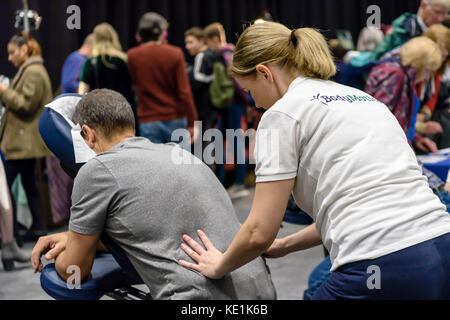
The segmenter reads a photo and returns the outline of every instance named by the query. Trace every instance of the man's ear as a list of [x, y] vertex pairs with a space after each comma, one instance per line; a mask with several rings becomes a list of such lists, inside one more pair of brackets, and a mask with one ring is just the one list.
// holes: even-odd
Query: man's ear
[[273, 82], [273, 75], [270, 69], [265, 65], [264, 65], [261, 64], [256, 66], [256, 70], [257, 74], [266, 80]]
[[137, 35], [136, 33], [135, 38], [138, 44], [141, 44], [142, 40], [141, 36], [138, 34]]
[[429, 4], [428, 1], [429, 0], [422, 0], [420, 4], [419, 8], [423, 9], [423, 10], [427, 8]]
[[83, 138], [90, 148], [93, 149], [95, 145], [97, 139], [95, 130], [86, 125], [83, 125], [81, 130]]
[[29, 49], [28, 45], [24, 44], [26, 45], [22, 45], [20, 48], [20, 51], [22, 55], [26, 55]]

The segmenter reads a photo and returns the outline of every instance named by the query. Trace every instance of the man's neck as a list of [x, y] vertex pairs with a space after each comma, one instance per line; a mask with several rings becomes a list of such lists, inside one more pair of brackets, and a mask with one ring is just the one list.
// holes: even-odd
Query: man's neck
[[88, 55], [89, 57], [89, 50], [87, 48], [83, 47], [82, 47], [77, 51], [82, 55], [87, 57]]
[[418, 14], [417, 17], [418, 24], [419, 24], [421, 29], [422, 29], [423, 32], [427, 30], [427, 28], [428, 28], [423, 19], [422, 19], [420, 14]]
[[105, 141], [104, 142], [101, 147], [102, 153], [108, 151], [117, 145], [131, 138], [135, 138], [135, 134], [130, 133], [128, 134], [120, 135], [120, 136], [112, 138], [111, 140]]
[[141, 43], [144, 45], [158, 45], [162, 44], [163, 39], [163, 35], [161, 34], [158, 39], [159, 40], [152, 40]]
[[151, 41], [144, 42], [143, 45], [158, 45], [162, 44], [162, 40], [158, 40], [156, 41], [151, 40]]
[[206, 45], [204, 46], [203, 46], [199, 49], [198, 54], [203, 52], [209, 49], [207, 45]]

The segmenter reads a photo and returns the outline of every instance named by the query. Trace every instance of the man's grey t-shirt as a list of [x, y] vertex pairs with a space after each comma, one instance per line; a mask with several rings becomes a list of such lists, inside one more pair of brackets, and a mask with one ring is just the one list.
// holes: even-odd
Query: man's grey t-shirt
[[[179, 259], [191, 260], [180, 248], [183, 234], [187, 234], [201, 243], [196, 234], [197, 229], [204, 230], [218, 250], [225, 251], [230, 244], [240, 227], [231, 202], [225, 190], [212, 171], [197, 158], [173, 144], [154, 144], [143, 138], [131, 138], [117, 145], [108, 151], [93, 158], [81, 168], [74, 182], [69, 230], [87, 235], [100, 233], [104, 230], [118, 244], [122, 247], [139, 274], [149, 288], [153, 299], [275, 299], [275, 291], [268, 269], [262, 258], [258, 258], [219, 280], [211, 280], [194, 271], [186, 269], [178, 264]], [[192, 164], [181, 164], [173, 157], [182, 154], [185, 159], [190, 159]]]

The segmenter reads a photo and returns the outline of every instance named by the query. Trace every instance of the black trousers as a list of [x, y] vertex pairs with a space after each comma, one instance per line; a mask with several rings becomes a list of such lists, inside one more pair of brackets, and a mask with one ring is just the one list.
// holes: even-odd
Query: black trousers
[[[9, 189], [12, 195], [11, 187], [18, 174], [21, 174], [21, 179], [27, 198], [33, 221], [30, 230], [45, 230], [43, 221], [42, 206], [39, 192], [37, 186], [34, 172], [36, 164], [36, 159], [27, 159], [25, 160], [8, 160], [5, 164], [5, 170]], [[18, 235], [17, 214], [17, 206], [15, 203], [14, 199], [12, 199], [14, 210], [14, 234]]]

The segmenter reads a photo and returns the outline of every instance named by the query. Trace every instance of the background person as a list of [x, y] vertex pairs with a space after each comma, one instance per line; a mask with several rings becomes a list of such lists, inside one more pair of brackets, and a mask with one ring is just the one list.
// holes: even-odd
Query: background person
[[352, 59], [350, 65], [358, 67], [363, 66], [382, 57], [387, 52], [405, 43], [415, 37], [419, 36], [431, 26], [435, 24], [441, 24], [445, 19], [447, 13], [450, 9], [450, 0], [422, 0], [419, 8], [417, 14], [413, 14], [408, 12], [403, 14], [392, 22], [392, 32], [383, 39], [373, 52], [368, 52], [360, 54]]
[[138, 98], [138, 117], [140, 134], [155, 143], [166, 143], [172, 141], [172, 133], [178, 129], [188, 129], [192, 138], [194, 134], [194, 123], [197, 119], [197, 114], [185, 65], [184, 54], [180, 48], [163, 43], [164, 32], [167, 28], [168, 24], [165, 18], [153, 11], [142, 15], [138, 25], [137, 36], [141, 43], [138, 47], [133, 48], [128, 51], [128, 70]]
[[91, 57], [93, 49], [94, 41], [94, 34], [89, 34], [85, 39], [81, 47], [76, 51], [70, 54], [64, 63], [61, 74], [61, 94], [72, 93], [77, 93], [79, 86], [79, 81], [82, 69], [87, 59]]
[[[201, 137], [203, 137], [205, 132], [210, 129], [213, 128], [216, 123], [218, 113], [211, 100], [209, 89], [214, 78], [213, 67], [215, 62], [222, 62], [219, 54], [213, 50], [209, 49], [206, 43], [206, 39], [204, 31], [198, 27], [194, 27], [187, 30], [184, 35], [185, 37], [185, 46], [189, 54], [194, 57], [194, 62], [193, 66], [188, 66], [188, 75], [194, 99], [197, 109], [198, 117], [202, 125]], [[202, 140], [202, 152], [210, 143]]]
[[135, 98], [132, 87], [127, 65], [127, 55], [122, 49], [118, 35], [114, 28], [109, 24], [104, 22], [96, 26], [93, 31], [94, 39], [94, 43], [92, 57], [87, 59], [83, 66], [80, 78], [80, 83], [78, 91], [79, 94], [84, 94], [95, 89], [106, 88], [119, 92], [126, 98], [136, 116]]
[[0, 230], [2, 237], [1, 257], [4, 271], [10, 271], [14, 269], [14, 261], [23, 262], [29, 262], [30, 256], [20, 250], [14, 237], [13, 222], [13, 208], [10, 197], [9, 190], [3, 165], [3, 162], [0, 158]]
[[416, 89], [416, 85], [422, 81], [430, 79], [432, 75], [441, 67], [442, 61], [441, 52], [437, 44], [428, 38], [421, 36], [412, 39], [402, 46], [400, 53], [399, 60], [395, 59], [391, 61], [383, 62], [373, 67], [368, 76], [365, 88], [365, 92], [369, 94], [386, 105], [396, 117], [400, 125], [407, 136], [409, 141], [419, 149], [426, 152], [437, 152], [437, 145], [430, 139], [416, 134], [415, 127], [417, 114], [420, 108], [420, 101], [417, 95]]
[[[9, 88], [0, 83], [0, 94], [3, 104], [6, 108], [5, 114], [2, 116], [0, 128], [0, 147], [6, 158], [5, 168], [9, 189], [19, 173], [26, 194], [33, 220], [32, 224], [25, 237], [34, 240], [47, 233], [44, 225], [40, 195], [36, 185], [36, 181], [34, 173], [37, 160], [48, 155], [49, 153], [38, 131], [38, 122], [45, 105], [52, 100], [52, 88], [48, 74], [43, 64], [40, 47], [36, 40], [26, 33], [23, 33], [12, 37], [8, 44], [8, 59], [18, 70]], [[16, 211], [14, 217], [14, 225], [15, 235], [18, 235]]]
[[442, 125], [438, 122], [431, 120], [437, 104], [442, 80], [447, 65], [450, 48], [450, 29], [442, 25], [433, 25], [424, 32], [423, 36], [427, 37], [434, 41], [439, 47], [441, 51], [443, 63], [439, 69], [429, 81], [421, 83], [417, 86], [417, 91], [418, 95], [421, 99], [422, 105], [417, 118], [416, 127], [416, 131], [420, 134], [426, 136], [434, 136], [442, 133], [443, 131]]
[[[241, 124], [246, 122], [246, 109], [250, 103], [248, 98], [248, 94], [241, 87], [236, 80], [232, 79], [234, 84], [235, 92], [232, 102], [229, 106], [220, 111], [221, 120], [220, 122], [223, 135], [226, 138], [226, 130], [231, 129], [237, 135], [234, 142], [234, 150], [230, 150], [233, 156], [233, 161], [235, 165], [235, 175], [234, 182], [227, 190], [231, 198], [235, 199], [248, 196], [250, 193], [245, 187], [245, 181], [247, 169], [245, 151], [245, 137], [238, 130], [243, 129]], [[227, 68], [231, 67], [233, 51], [235, 47], [232, 43], [227, 43], [225, 31], [223, 27], [220, 23], [216, 22], [205, 27], [204, 31], [208, 47], [220, 54]], [[225, 165], [218, 164], [216, 170], [220, 180], [225, 184]], [[226, 157], [229, 152], [224, 152], [224, 163], [226, 163]]]

